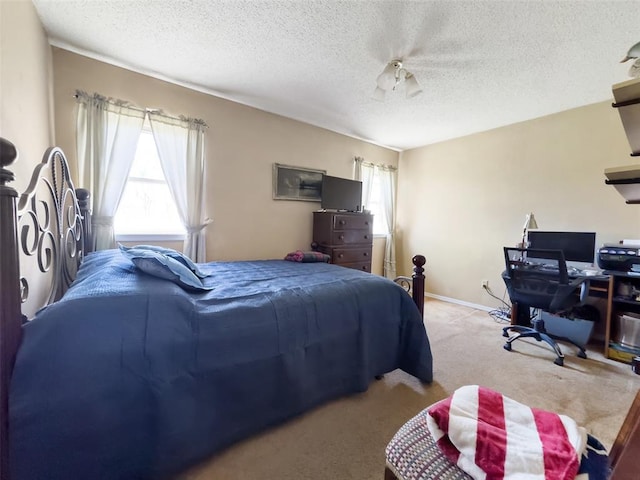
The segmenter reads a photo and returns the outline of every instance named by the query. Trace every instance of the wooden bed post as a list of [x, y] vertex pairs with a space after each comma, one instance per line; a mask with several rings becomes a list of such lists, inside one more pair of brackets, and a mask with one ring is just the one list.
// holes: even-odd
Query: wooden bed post
[[631, 480], [637, 478], [638, 474], [638, 467], [640, 463], [638, 459], [638, 453], [640, 449], [640, 390], [638, 390], [635, 397], [615, 440], [609, 454], [610, 463], [612, 467], [612, 471], [610, 480]]
[[421, 314], [424, 315], [424, 285], [425, 279], [423, 266], [425, 265], [426, 261], [425, 257], [421, 255], [416, 255], [411, 259], [414, 266], [414, 272], [412, 276], [413, 281], [412, 290], [412, 297]]
[[5, 138], [0, 138], [0, 401], [0, 478], [9, 479], [9, 437], [8, 433], [9, 405], [9, 388], [11, 375], [21, 338], [21, 301], [19, 263], [19, 256], [17, 237], [17, 218], [16, 205], [17, 191], [6, 184], [14, 180], [14, 174], [5, 168], [12, 163], [18, 156], [15, 146]]

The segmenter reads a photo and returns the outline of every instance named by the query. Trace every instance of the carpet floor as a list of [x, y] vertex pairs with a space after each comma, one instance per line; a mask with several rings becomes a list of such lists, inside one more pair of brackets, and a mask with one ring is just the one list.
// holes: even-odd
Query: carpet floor
[[634, 374], [629, 365], [604, 358], [601, 346], [587, 348], [588, 359], [578, 359], [572, 346], [561, 347], [565, 355], [564, 367], [554, 365], [555, 354], [546, 344], [530, 339], [513, 343], [513, 352], [503, 350], [502, 328], [507, 324], [495, 320], [484, 311], [436, 300], [427, 300], [425, 307], [425, 322], [434, 357], [434, 382], [426, 386], [400, 370], [389, 373], [381, 381], [373, 381], [366, 392], [331, 402], [232, 446], [180, 476], [178, 480], [315, 480], [319, 479], [354, 480], [382, 480], [385, 460], [384, 449], [395, 432], [410, 418], [434, 402], [446, 397], [461, 385], [476, 384], [486, 386], [528, 405], [568, 415], [602, 441], [607, 448], [611, 446], [636, 392], [640, 387], [640, 376]]

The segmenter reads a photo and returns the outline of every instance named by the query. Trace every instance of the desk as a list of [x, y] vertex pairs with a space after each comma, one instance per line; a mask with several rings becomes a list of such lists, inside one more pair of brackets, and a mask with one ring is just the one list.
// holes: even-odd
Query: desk
[[[605, 343], [603, 353], [605, 357], [610, 358], [609, 346], [611, 337], [611, 332], [612, 314], [615, 310], [614, 296], [616, 280], [620, 275], [613, 272], [607, 272], [607, 274], [599, 275], [586, 276], [589, 280], [589, 286], [588, 297], [606, 299], [606, 305], [604, 323], [605, 321]], [[518, 303], [513, 303], [511, 310], [511, 325], [521, 325], [530, 326], [529, 309], [523, 304], [518, 309]], [[634, 277], [638, 282], [638, 287], [640, 290], [640, 277]], [[640, 312], [640, 302], [635, 302], [638, 307], [638, 312]], [[618, 359], [615, 355], [611, 358]], [[575, 275], [570, 278], [578, 278]]]

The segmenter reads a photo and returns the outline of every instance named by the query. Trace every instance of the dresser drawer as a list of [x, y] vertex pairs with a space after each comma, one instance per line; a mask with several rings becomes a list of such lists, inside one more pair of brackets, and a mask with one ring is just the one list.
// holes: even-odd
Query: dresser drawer
[[345, 230], [343, 231], [335, 231], [331, 233], [331, 244], [334, 245], [357, 244], [372, 244], [372, 233], [368, 230]]
[[371, 264], [373, 237], [373, 215], [361, 213], [335, 212], [326, 212], [318, 211], [313, 213], [313, 226], [312, 249], [330, 255], [331, 263], [338, 265], [371, 273]]
[[332, 255], [331, 262], [335, 264], [339, 264], [355, 262], [371, 262], [372, 248], [370, 247], [364, 247], [362, 248], [336, 248], [332, 249]]
[[373, 216], [369, 215], [345, 215], [337, 214], [333, 216], [333, 230], [367, 230], [372, 233]]
[[353, 262], [355, 263], [350, 263], [338, 264], [338, 265], [343, 267], [355, 269], [366, 272], [371, 273], [371, 262]]

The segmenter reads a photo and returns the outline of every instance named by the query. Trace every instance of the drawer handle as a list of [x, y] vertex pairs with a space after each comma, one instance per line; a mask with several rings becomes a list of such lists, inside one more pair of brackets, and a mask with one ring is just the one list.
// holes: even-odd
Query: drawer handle
[[340, 240], [344, 240], [344, 235], [340, 235], [339, 238]]
[[362, 266], [362, 270], [365, 270], [366, 272], [367, 268], [366, 266]]
[[370, 237], [368, 235], [364, 235], [364, 239], [368, 239]]
[[368, 227], [369, 223], [368, 221], [367, 221], [365, 221], [365, 225], [367, 225]]
[[368, 256], [368, 252], [364, 252], [363, 254], [366, 258]]
[[344, 220], [340, 220], [339, 223], [341, 225], [345, 225], [346, 223], [346, 221]]
[[344, 256], [344, 254], [340, 253], [338, 256], [339, 258], [343, 258]]

